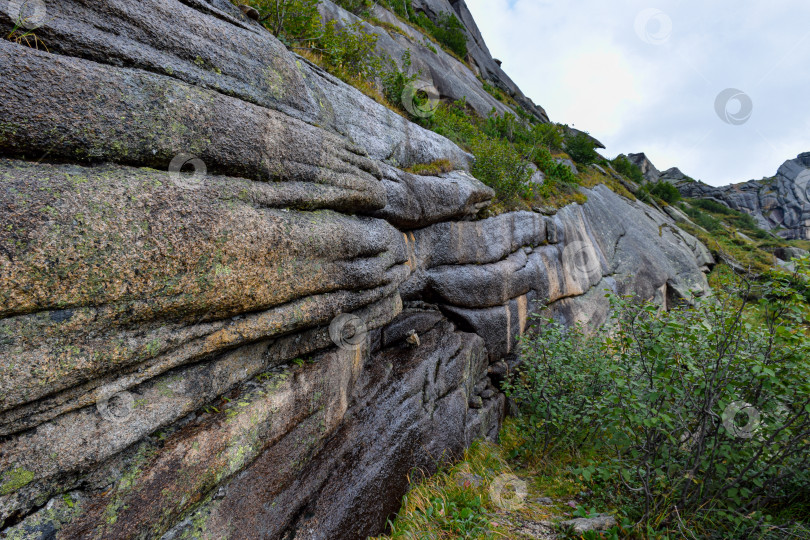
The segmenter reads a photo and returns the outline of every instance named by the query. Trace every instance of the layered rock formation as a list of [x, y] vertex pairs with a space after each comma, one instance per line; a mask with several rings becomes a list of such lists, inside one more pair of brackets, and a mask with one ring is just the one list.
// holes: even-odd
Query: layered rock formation
[[[703, 246], [655, 209], [620, 197], [602, 185], [587, 191], [588, 203], [564, 208], [553, 217], [520, 211], [478, 220], [494, 193], [468, 173], [471, 157], [449, 141], [410, 122], [290, 52], [226, 0], [48, 0], [48, 22], [37, 31], [48, 52], [0, 40], [0, 431], [0, 528], [9, 538], [362, 538], [380, 532], [399, 504], [413, 470], [433, 471], [440, 460], [455, 457], [475, 438], [497, 436], [506, 401], [495, 385], [515, 361], [518, 337], [528, 329], [531, 314], [546, 306], [557, 318], [598, 326], [608, 317], [604, 289], [667, 303], [707, 289], [703, 270], [714, 262]], [[437, 177], [415, 176], [401, 167], [447, 158], [457, 170]], [[476, 80], [464, 65], [452, 60], [464, 79]], [[479, 34], [471, 32], [481, 55], [488, 55]], [[2, 12], [0, 32], [13, 22]]]
[[761, 228], [789, 240], [798, 239], [805, 240], [810, 238], [810, 153], [802, 153], [794, 159], [787, 160], [778, 170], [774, 177], [750, 181], [719, 187], [714, 187], [692, 179], [676, 168], [660, 173], [643, 153], [628, 156], [633, 163], [640, 167], [648, 182], [666, 181], [676, 186], [684, 197], [709, 199], [753, 216]]

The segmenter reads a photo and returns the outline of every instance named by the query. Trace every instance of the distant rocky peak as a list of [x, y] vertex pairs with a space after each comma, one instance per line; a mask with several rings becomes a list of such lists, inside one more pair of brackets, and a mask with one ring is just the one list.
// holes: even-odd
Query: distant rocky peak
[[657, 182], [661, 176], [661, 172], [656, 168], [646, 155], [644, 152], [640, 153], [630, 154], [627, 156], [630, 162], [639, 167], [644, 177], [645, 181], [652, 183]]
[[676, 167], [672, 167], [661, 174], [659, 181], [665, 181], [676, 185], [684, 181], [689, 181], [692, 179], [684, 174], [680, 169]]

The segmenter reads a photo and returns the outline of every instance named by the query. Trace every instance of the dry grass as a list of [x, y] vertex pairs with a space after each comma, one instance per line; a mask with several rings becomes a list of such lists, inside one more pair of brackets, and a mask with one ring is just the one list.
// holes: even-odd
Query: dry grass
[[604, 175], [597, 170], [591, 167], [584, 167], [580, 171], [578, 175], [584, 187], [592, 188], [600, 184], [604, 184], [616, 193], [633, 201], [637, 200], [636, 196], [632, 193], [620, 182], [611, 176]]
[[384, 106], [393, 112], [407, 119], [407, 115], [401, 108], [394, 104], [385, 97], [376, 83], [359, 77], [354, 77], [343, 71], [334, 69], [325, 62], [322, 55], [317, 51], [307, 48], [296, 48], [297, 54], [322, 68], [358, 90], [378, 103]]
[[421, 164], [416, 164], [406, 169], [405, 172], [421, 176], [436, 176], [453, 171], [455, 168], [450, 160], [444, 159], [439, 159], [431, 163]]

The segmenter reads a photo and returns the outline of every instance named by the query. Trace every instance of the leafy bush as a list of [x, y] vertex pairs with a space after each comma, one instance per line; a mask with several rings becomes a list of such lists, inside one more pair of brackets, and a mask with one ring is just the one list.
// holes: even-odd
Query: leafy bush
[[766, 512], [806, 499], [810, 494], [810, 343], [803, 317], [807, 307], [793, 283], [810, 279], [810, 262], [805, 258], [794, 275], [782, 272], [756, 285], [728, 276], [720, 280], [720, 287], [711, 298], [695, 299], [692, 306], [682, 303], [667, 312], [656, 305], [625, 298], [611, 298], [613, 316], [609, 327], [590, 337], [579, 327], [567, 330], [554, 323], [541, 327], [521, 345], [525, 364], [508, 391], [520, 406], [522, 430], [538, 452], [562, 452], [590, 444], [598, 457], [578, 470], [585, 481], [625, 503], [624, 509], [638, 524], [638, 531], [655, 537], [726, 538], [783, 538], [784, 530]]
[[[555, 161], [546, 143], [561, 140], [562, 127], [555, 125], [532, 125], [508, 113], [500, 117], [493, 110], [487, 119], [481, 119], [468, 109], [464, 100], [450, 105], [441, 105], [432, 118], [422, 120], [425, 126], [446, 137], [475, 155], [477, 161], [472, 173], [495, 190], [501, 201], [514, 201], [517, 196], [527, 199], [539, 195], [546, 199], [563, 196], [558, 202], [585, 202], [576, 189], [581, 181], [569, 168]], [[530, 181], [533, 172], [531, 161], [547, 176], [542, 186], [533, 185]]]
[[467, 56], [467, 38], [466, 31], [463, 25], [454, 14], [444, 12], [439, 15], [435, 23], [428, 18], [425, 14], [420, 12], [415, 17], [414, 22], [419, 26], [426, 30], [442, 45], [451, 51], [462, 60]]
[[333, 69], [344, 73], [349, 76], [369, 80], [379, 76], [381, 69], [381, 60], [375, 53], [375, 48], [378, 36], [364, 31], [361, 23], [357, 22], [343, 28], [338, 28], [335, 21], [329, 21], [325, 26], [319, 41], [326, 64]]
[[518, 419], [525, 435], [531, 442], [529, 449], [541, 456], [552, 455], [559, 451], [580, 449], [587, 442], [598, 419], [598, 402], [608, 385], [608, 367], [604, 365], [605, 357], [597, 340], [587, 338], [584, 329], [577, 327], [570, 330], [560, 323], [550, 320], [533, 335], [523, 342], [521, 350], [523, 366], [518, 377], [505, 385], [506, 392], [518, 405], [520, 412]]
[[336, 4], [340, 6], [347, 11], [359, 16], [365, 14], [369, 9], [371, 4], [366, 0], [334, 0]]
[[689, 202], [692, 205], [702, 209], [716, 214], [729, 215], [734, 215], [735, 211], [726, 205], [710, 199], [695, 199]]
[[446, 46], [462, 59], [466, 57], [467, 53], [467, 34], [464, 26], [454, 14], [444, 12], [439, 15], [436, 24], [438, 31], [435, 35], [436, 39], [441, 43]]
[[532, 197], [532, 186], [530, 182], [533, 172], [528, 163], [517, 150], [507, 140], [492, 138], [482, 134], [475, 137], [470, 144], [470, 148], [476, 159], [471, 171], [475, 177], [494, 189], [502, 201], [511, 201], [518, 197], [527, 198]]
[[524, 119], [519, 119], [511, 113], [500, 115], [493, 109], [483, 125], [484, 132], [493, 137], [504, 138], [514, 143], [534, 147], [544, 147], [551, 150], [561, 150], [564, 143], [563, 127], [557, 124], [549, 123], [532, 124]]
[[483, 89], [498, 100], [504, 103], [508, 102], [508, 99], [504, 92], [500, 89], [495, 87], [486, 81], [481, 79]]
[[297, 41], [314, 41], [321, 35], [321, 19], [318, 10], [319, 0], [253, 0], [249, 3], [260, 12], [260, 21], [276, 36], [287, 45]]
[[585, 165], [593, 164], [602, 158], [596, 151], [596, 145], [592, 138], [585, 134], [580, 133], [566, 138], [565, 146], [565, 150], [575, 162]]
[[564, 141], [564, 134], [562, 126], [552, 123], [538, 123], [532, 127], [532, 136], [536, 144], [544, 145], [553, 151], [558, 151], [563, 149]]
[[691, 204], [687, 206], [682, 204], [681, 208], [696, 224], [710, 232], [716, 232], [722, 229], [722, 225], [720, 221], [712, 216], [693, 206]]
[[731, 225], [744, 230], [756, 238], [765, 239], [771, 236], [768, 232], [761, 229], [755, 219], [747, 213], [736, 210], [716, 201], [709, 199], [693, 199], [688, 202], [692, 205], [712, 213], [724, 216], [723, 219]]
[[706, 212], [721, 216], [722, 220], [732, 226], [742, 230], [748, 235], [759, 240], [767, 240], [773, 238], [772, 234], [760, 228], [754, 217], [746, 213], [735, 210], [713, 200], [707, 199], [689, 199], [689, 206], [682, 205], [682, 210], [699, 225], [711, 232], [718, 232], [722, 227], [721, 220]]
[[665, 181], [660, 181], [656, 183], [644, 185], [643, 189], [647, 192], [670, 204], [673, 204], [681, 200], [681, 195], [678, 189], [673, 185]]
[[410, 48], [403, 53], [401, 60], [401, 68], [391, 59], [387, 70], [383, 70], [380, 76], [384, 94], [390, 102], [400, 104], [403, 98], [403, 94], [406, 88], [410, 84], [417, 80], [419, 76], [419, 73], [410, 74], [412, 64]]
[[634, 164], [624, 155], [620, 155], [610, 162], [615, 170], [629, 179], [640, 185], [643, 185], [645, 181], [642, 171], [638, 166]]
[[533, 161], [546, 176], [546, 182], [560, 183], [572, 185], [577, 185], [581, 182], [579, 179], [568, 166], [562, 163], [558, 163], [553, 157], [550, 151], [544, 146], [537, 146], [533, 155]]

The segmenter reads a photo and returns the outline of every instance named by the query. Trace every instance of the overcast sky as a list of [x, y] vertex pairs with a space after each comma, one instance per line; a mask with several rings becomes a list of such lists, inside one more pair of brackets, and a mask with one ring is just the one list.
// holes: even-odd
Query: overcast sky
[[502, 60], [504, 69], [530, 98], [546, 109], [552, 120], [587, 131], [607, 145], [606, 156], [643, 151], [660, 170], [676, 166], [688, 174], [715, 186], [773, 175], [784, 161], [810, 149], [810, 0], [677, 0], [656, 2], [624, 0], [466, 0], [494, 57]]

